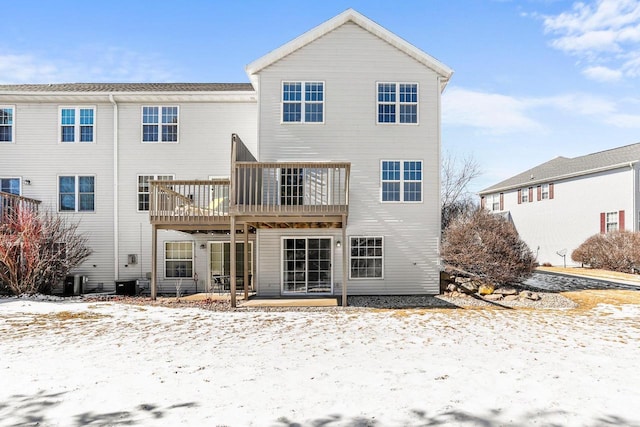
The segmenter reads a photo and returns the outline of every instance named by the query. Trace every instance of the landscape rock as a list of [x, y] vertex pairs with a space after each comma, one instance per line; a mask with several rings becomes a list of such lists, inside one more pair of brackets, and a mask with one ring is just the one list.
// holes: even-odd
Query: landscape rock
[[502, 295], [498, 294], [492, 294], [488, 295], [485, 295], [482, 297], [486, 300], [491, 301], [498, 301], [502, 299], [503, 297]]
[[516, 295], [519, 293], [518, 292], [515, 288], [509, 287], [499, 287], [494, 290], [494, 293], [504, 295]]
[[504, 295], [504, 296], [503, 300], [507, 302], [516, 301], [519, 299], [518, 295]]
[[495, 293], [495, 289], [493, 285], [489, 284], [485, 284], [483, 283], [478, 287], [478, 291], [480, 294], [481, 295], [489, 295]]

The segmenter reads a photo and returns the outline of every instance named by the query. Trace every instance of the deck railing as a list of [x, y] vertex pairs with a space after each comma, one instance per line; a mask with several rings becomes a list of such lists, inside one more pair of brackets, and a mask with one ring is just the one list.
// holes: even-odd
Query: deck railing
[[20, 210], [29, 210], [37, 213], [40, 202], [42, 201], [0, 191], [0, 223], [3, 223], [7, 221], [11, 215]]
[[350, 163], [342, 162], [235, 162], [231, 199], [231, 208], [233, 212], [242, 215], [336, 215], [348, 213]]
[[186, 180], [150, 181], [150, 205], [149, 212], [152, 223], [161, 224], [214, 224], [228, 222], [229, 208], [229, 192], [230, 184], [229, 180], [213, 179], [215, 180]]

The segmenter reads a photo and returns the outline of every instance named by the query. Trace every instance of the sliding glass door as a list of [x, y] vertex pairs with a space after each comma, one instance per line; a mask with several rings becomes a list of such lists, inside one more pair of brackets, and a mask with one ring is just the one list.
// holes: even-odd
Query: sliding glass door
[[332, 238], [316, 238], [302, 237], [300, 238], [283, 238], [282, 243], [283, 256], [282, 275], [282, 293], [287, 294], [305, 294], [332, 293], [333, 289], [332, 272]]

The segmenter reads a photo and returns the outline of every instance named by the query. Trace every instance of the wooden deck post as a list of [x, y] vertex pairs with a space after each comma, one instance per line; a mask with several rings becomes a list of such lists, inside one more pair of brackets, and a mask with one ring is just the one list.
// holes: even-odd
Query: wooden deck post
[[151, 277], [150, 281], [151, 287], [151, 298], [156, 301], [157, 295], [157, 280], [156, 282], [157, 274], [157, 225], [152, 225], [152, 254]]
[[349, 247], [348, 243], [346, 239], [346, 215], [343, 215], [342, 220], [342, 277], [343, 282], [342, 287], [342, 306], [345, 307], [347, 306], [347, 283], [348, 273], [347, 252]]
[[231, 215], [230, 218], [231, 225], [230, 226], [230, 289], [231, 307], [235, 308], [237, 306], [236, 299], [236, 276], [237, 272], [236, 265], [236, 220], [234, 215]]
[[243, 257], [244, 263], [244, 276], [243, 280], [244, 286], [244, 300], [246, 301], [248, 300], [249, 286], [249, 273], [248, 268], [249, 264], [248, 253], [249, 242], [248, 235], [248, 226], [245, 221], [243, 228], [244, 236], [244, 259]]

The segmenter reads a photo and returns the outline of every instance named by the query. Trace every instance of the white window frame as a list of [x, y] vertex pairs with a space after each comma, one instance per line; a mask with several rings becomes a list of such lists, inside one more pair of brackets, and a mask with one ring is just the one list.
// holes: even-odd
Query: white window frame
[[[180, 142], [180, 105], [142, 105], [140, 111], [140, 121], [141, 125], [140, 132], [140, 139], [143, 144], [176, 144]], [[163, 141], [162, 125], [176, 125], [176, 141]], [[176, 108], [177, 123], [163, 123], [162, 118], [163, 115], [162, 108]], [[158, 108], [158, 123], [145, 123], [144, 108]], [[144, 141], [144, 126], [157, 126], [157, 131], [158, 139], [154, 141]]]
[[[326, 85], [325, 81], [319, 80], [285, 80], [281, 82], [281, 88], [280, 99], [281, 107], [280, 116], [281, 124], [324, 124], [326, 115], [325, 100], [326, 102]], [[284, 88], [285, 84], [301, 84], [301, 101], [284, 101]], [[285, 104], [300, 104], [301, 116], [300, 121], [284, 121], [284, 108]], [[306, 101], [305, 97], [307, 84], [322, 84], [322, 101]], [[306, 105], [322, 105], [322, 121], [306, 121]]]
[[[163, 275], [164, 279], [170, 280], [189, 279], [193, 279], [194, 270], [195, 264], [194, 258], [195, 250], [195, 246], [193, 241], [187, 241], [183, 240], [181, 241], [165, 241], [163, 247]], [[167, 276], [167, 262], [170, 261], [191, 262], [191, 276]], [[167, 258], [167, 244], [182, 244], [191, 246], [191, 258]]]
[[[419, 125], [420, 121], [419, 102], [420, 88], [418, 82], [397, 82], [381, 81], [376, 83], [375, 87], [376, 105], [376, 124], [383, 125]], [[406, 102], [408, 101], [400, 102], [400, 85], [415, 85], [416, 89], [416, 101]], [[416, 122], [401, 122], [400, 119], [401, 115], [400, 111], [402, 106], [406, 106], [409, 105], [415, 106], [416, 112]], [[394, 85], [395, 89], [395, 101], [380, 101], [379, 96], [380, 85]], [[391, 105], [395, 106], [394, 121], [390, 122], [380, 121], [380, 105]]]
[[605, 232], [617, 231], [619, 228], [619, 214], [616, 210], [616, 212], [606, 212], [605, 217]]
[[[148, 213], [149, 209], [144, 210], [140, 209], [140, 196], [145, 194], [150, 197], [150, 191], [140, 191], [141, 184], [140, 179], [144, 177], [150, 178], [147, 181], [148, 190], [150, 190], [150, 186], [148, 185], [148, 181], [155, 180], [175, 180], [175, 174], [138, 174], [136, 177], [136, 202], [137, 212]], [[150, 204], [150, 198], [149, 200], [149, 206]]]
[[[57, 176], [57, 195], [58, 213], [95, 213], [97, 210], [96, 201], [97, 197], [97, 182], [96, 175], [78, 174], [62, 174]], [[74, 177], [74, 187], [75, 185], [74, 193], [74, 210], [62, 210], [62, 206], [60, 198], [60, 177]], [[80, 194], [93, 194], [93, 210], [80, 210]], [[93, 193], [80, 193], [80, 178], [85, 178], [89, 177], [93, 178]]]
[[[308, 240], [313, 239], [326, 239], [330, 240], [330, 256], [329, 256], [331, 280], [331, 288], [330, 292], [318, 292], [317, 295], [330, 295], [334, 294], [335, 284], [334, 257], [335, 257], [334, 240], [334, 236], [319, 235], [287, 235], [281, 236], [280, 249], [280, 291], [282, 295], [309, 295], [308, 286], [309, 288], [309, 270], [308, 266], [309, 262], [308, 254], [309, 250]], [[284, 267], [285, 259], [285, 241], [290, 239], [303, 239], [307, 241], [305, 248], [305, 271], [306, 277], [305, 284], [307, 292], [302, 293], [285, 291], [285, 284], [284, 275], [286, 271]]]
[[12, 139], [9, 141], [0, 141], [0, 144], [10, 144], [15, 143], [16, 109], [14, 105], [0, 105], [0, 109], [5, 110], [11, 110], [11, 123], [5, 124], [0, 123], [0, 127], [10, 127], [11, 129], [10, 138]]
[[[349, 244], [348, 248], [349, 252], [349, 280], [384, 280], [384, 255], [385, 249], [384, 236], [348, 236]], [[354, 277], [352, 274], [353, 269], [352, 262], [354, 259], [373, 260], [377, 259], [381, 259], [381, 274], [379, 277], [375, 276], [369, 277]], [[381, 239], [381, 247], [380, 245], [382, 251], [380, 256], [372, 255], [374, 256], [358, 256], [360, 255], [354, 257], [352, 252], [353, 248], [353, 239]]]
[[521, 191], [521, 198], [520, 202], [523, 203], [528, 203], [529, 201], [529, 189], [527, 188], [522, 188]]
[[541, 187], [541, 200], [548, 200], [550, 195], [550, 187], [548, 183], [546, 184], [542, 184]]
[[[97, 114], [97, 110], [95, 106], [70, 105], [60, 105], [58, 111], [58, 144], [72, 144], [76, 143], [81, 144], [95, 144], [97, 139], [96, 130]], [[92, 141], [81, 141], [81, 128], [89, 125], [81, 124], [81, 110], [92, 110], [93, 114], [93, 118], [91, 126], [92, 130]], [[62, 120], [62, 110], [74, 110], [74, 125], [63, 125]], [[63, 141], [63, 126], [73, 126], [74, 130], [74, 141]]]
[[499, 193], [497, 194], [493, 194], [489, 196], [489, 200], [491, 204], [491, 206], [490, 210], [493, 212], [500, 211], [500, 195]]
[[[0, 176], [0, 181], [3, 180], [17, 180], [18, 182], [18, 194], [16, 195], [22, 195], [22, 180], [20, 177], [10, 176]], [[2, 187], [0, 185], [0, 192]], [[14, 193], [9, 193], [12, 194]]]
[[[419, 159], [406, 159], [402, 160], [394, 159], [382, 159], [380, 162], [380, 170], [379, 174], [380, 178], [380, 193], [379, 198], [382, 203], [395, 203], [418, 204], [424, 202], [424, 161]], [[383, 180], [383, 162], [400, 162], [400, 180]], [[383, 182], [396, 182], [400, 184], [400, 200], [383, 200]], [[406, 162], [419, 162], [421, 165], [421, 180], [405, 180], [404, 175]], [[420, 193], [421, 197], [420, 200], [405, 200], [405, 195], [404, 184], [409, 182], [420, 182]]]

